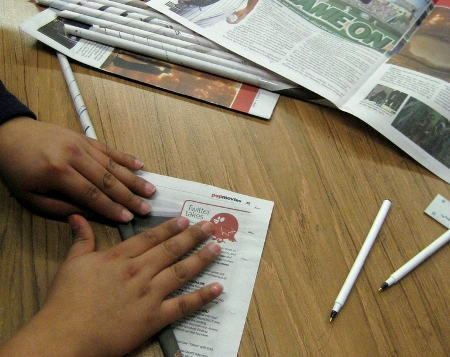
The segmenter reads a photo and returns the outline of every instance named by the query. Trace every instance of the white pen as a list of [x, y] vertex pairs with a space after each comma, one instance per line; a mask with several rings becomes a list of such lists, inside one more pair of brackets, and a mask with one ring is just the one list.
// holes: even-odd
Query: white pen
[[82, 127], [83, 131], [86, 136], [90, 138], [97, 139], [97, 136], [91, 121], [82, 97], [69, 63], [66, 56], [58, 52], [57, 51], [57, 56], [61, 66], [71, 96]]
[[446, 244], [450, 241], [450, 230], [448, 230], [414, 257], [393, 273], [380, 287], [379, 291], [383, 290], [396, 283], [400, 280], [410, 272], [417, 267], [424, 261]]
[[365, 261], [382, 225], [391, 206], [391, 200], [385, 200], [382, 205], [373, 223], [371, 228], [359, 253], [338, 295], [330, 315], [330, 322], [336, 316], [344, 304], [362, 268]]

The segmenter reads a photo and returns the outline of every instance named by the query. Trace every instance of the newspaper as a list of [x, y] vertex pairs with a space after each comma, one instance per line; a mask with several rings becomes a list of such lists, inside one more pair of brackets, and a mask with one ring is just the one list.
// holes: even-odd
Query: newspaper
[[172, 324], [173, 329], [183, 356], [220, 357], [233, 357], [237, 355], [257, 273], [273, 207], [273, 202], [239, 194], [203, 184], [182, 180], [141, 171], [137, 174], [157, 186], [157, 193], [149, 202], [152, 207], [152, 215], [156, 217], [174, 217], [180, 215], [187, 217], [191, 224], [204, 220], [214, 222], [215, 228], [212, 237], [195, 251], [211, 241], [219, 243], [222, 249], [220, 257], [202, 272], [176, 292], [174, 296], [187, 293], [213, 282], [220, 282], [225, 290], [216, 300], [195, 313]]
[[275, 93], [247, 84], [165, 61], [157, 59], [121, 48], [117, 48], [66, 34], [64, 26], [69, 24], [73, 27], [84, 29], [90, 27], [80, 23], [59, 17], [55, 9], [48, 9], [22, 23], [20, 29], [68, 57], [92, 67], [127, 78], [217, 105], [253, 115], [265, 119], [270, 119], [276, 104], [279, 98], [279, 94]]
[[147, 2], [150, 7], [170, 17], [181, 24], [246, 58], [316, 93], [318, 98], [322, 97], [330, 101], [340, 109], [356, 116], [373, 127], [425, 167], [450, 184], [450, 0], [442, 0], [435, 4], [428, 0], [152, 0]]

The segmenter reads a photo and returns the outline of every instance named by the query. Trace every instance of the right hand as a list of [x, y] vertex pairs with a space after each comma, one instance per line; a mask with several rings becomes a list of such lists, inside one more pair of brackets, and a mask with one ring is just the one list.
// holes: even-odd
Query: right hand
[[105, 251], [94, 252], [95, 240], [91, 227], [83, 217], [75, 215], [68, 217], [75, 239], [66, 259], [54, 279], [46, 302], [40, 312], [0, 350], [0, 356], [31, 357], [81, 356], [100, 357], [122, 356], [140, 345], [167, 325], [199, 309], [219, 296], [223, 287], [215, 282], [191, 293], [167, 299], [165, 298], [199, 273], [220, 255], [220, 246], [216, 243], [211, 243], [185, 259], [178, 260], [213, 233], [212, 222], [200, 222], [189, 228], [189, 222], [186, 218], [178, 217], [131, 238]]

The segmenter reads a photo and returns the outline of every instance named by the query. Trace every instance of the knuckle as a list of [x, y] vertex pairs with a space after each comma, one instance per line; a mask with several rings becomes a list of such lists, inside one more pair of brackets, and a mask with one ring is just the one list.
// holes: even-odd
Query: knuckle
[[75, 144], [69, 143], [65, 143], [60, 155], [55, 156], [51, 153], [46, 153], [46, 167], [47, 171], [51, 174], [60, 176], [64, 174], [69, 171], [67, 162], [72, 160], [73, 158], [82, 157], [82, 151], [80, 147]]
[[130, 191], [128, 191], [125, 198], [125, 202], [128, 204], [134, 203], [135, 205], [139, 204], [140, 200], [139, 198]]
[[114, 187], [116, 185], [117, 181], [117, 179], [109, 172], [105, 172], [102, 179], [102, 185], [105, 189], [109, 189]]
[[153, 246], [155, 246], [159, 244], [160, 242], [160, 240], [158, 236], [153, 229], [150, 229], [146, 230], [142, 233], [145, 240], [146, 240]]
[[140, 187], [144, 186], [145, 182], [146, 181], [134, 174], [132, 174], [130, 185], [135, 189], [139, 188]]
[[49, 174], [52, 175], [61, 176], [68, 172], [69, 172], [69, 167], [67, 163], [68, 162], [63, 159], [59, 157], [51, 158], [52, 157], [47, 157], [46, 169]]
[[108, 169], [108, 171], [114, 174], [120, 167], [111, 157], [109, 160]]
[[132, 264], [128, 264], [124, 269], [123, 273], [123, 277], [125, 281], [131, 280], [132, 279], [138, 274], [139, 270], [136, 266]]
[[164, 242], [163, 247], [164, 247], [166, 252], [172, 257], [176, 257], [177, 258], [183, 255], [183, 251], [181, 245], [175, 240], [173, 239], [171, 239]]
[[188, 238], [196, 245], [197, 245], [202, 242], [203, 242], [206, 236], [205, 234], [200, 227], [201, 226], [195, 225], [194, 224], [187, 232]]
[[141, 286], [138, 295], [139, 297], [143, 297], [148, 295], [151, 291], [152, 290], [149, 284], [145, 284]]
[[179, 309], [181, 314], [184, 316], [188, 314], [189, 312], [188, 306], [186, 300], [184, 299], [180, 299], [178, 306]]
[[47, 170], [49, 174], [49, 175], [54, 176], [60, 177], [65, 175], [65, 174], [69, 172], [68, 167], [62, 161], [58, 160], [52, 160], [47, 163]]
[[202, 249], [195, 255], [199, 262], [202, 266], [206, 265], [210, 263], [214, 260], [215, 256], [208, 250]]
[[172, 267], [174, 274], [178, 280], [182, 282], [186, 280], [187, 280], [188, 274], [189, 272], [185, 264], [179, 263], [178, 264], [174, 264]]
[[82, 155], [82, 150], [77, 144], [73, 143], [69, 143], [65, 148], [66, 155], [69, 157], [77, 157]]
[[201, 290], [198, 293], [198, 302], [200, 306], [203, 306], [210, 302], [210, 298], [208, 294], [205, 291]]
[[110, 157], [114, 154], [115, 150], [108, 145], [106, 143], [104, 147], [105, 154], [109, 157]]
[[169, 237], [173, 237], [180, 233], [180, 231], [179, 227], [175, 221], [173, 220], [169, 221], [164, 222], [162, 226], [166, 235]]
[[105, 262], [109, 262], [114, 261], [120, 258], [121, 256], [120, 252], [116, 249], [110, 249], [105, 252], [103, 258]]
[[94, 185], [90, 185], [87, 190], [86, 195], [88, 200], [92, 201], [96, 201], [100, 199], [101, 195], [101, 193], [99, 189], [95, 186]]

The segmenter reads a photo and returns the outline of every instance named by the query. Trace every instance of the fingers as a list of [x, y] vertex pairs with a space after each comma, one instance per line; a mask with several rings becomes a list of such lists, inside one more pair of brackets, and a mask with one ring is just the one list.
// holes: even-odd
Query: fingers
[[[134, 173], [130, 171], [130, 167], [137, 167], [142, 168], [142, 166], [134, 165], [131, 164], [135, 159], [131, 156], [114, 149], [115, 150], [109, 150], [105, 153], [99, 150], [89, 150], [88, 152], [97, 163], [104, 167], [103, 174], [110, 173], [125, 186], [133, 192], [144, 197], [150, 197], [155, 191], [155, 186], [134, 174]], [[106, 190], [108, 185], [112, 185], [115, 182], [105, 182], [105, 188]]]
[[54, 216], [63, 217], [67, 217], [73, 214], [83, 214], [85, 217], [90, 215], [93, 212], [89, 212], [78, 206], [69, 202], [63, 198], [59, 198], [53, 197], [37, 194], [30, 193], [26, 193], [20, 199], [24, 206], [47, 215]]
[[91, 227], [85, 218], [79, 215], [71, 215], [68, 219], [70, 225], [72, 229], [74, 240], [73, 244], [68, 253], [66, 260], [67, 261], [80, 256], [93, 252], [95, 248], [95, 239], [94, 234]]
[[152, 283], [156, 286], [160, 286], [160, 291], [163, 295], [163, 298], [179, 288], [202, 271], [206, 267], [210, 264], [220, 255], [221, 251], [220, 245], [216, 243], [210, 243], [194, 254], [185, 259], [182, 260], [162, 271], [155, 277]]
[[137, 159], [133, 156], [122, 152], [113, 148], [110, 148], [101, 142], [97, 140], [88, 138], [90, 144], [98, 150], [111, 158], [116, 162], [121, 165], [133, 171], [140, 170], [145, 165], [141, 161]]
[[119, 254], [129, 256], [127, 257], [133, 258], [141, 255], [163, 242], [187, 229], [189, 226], [189, 220], [184, 217], [176, 217], [159, 225], [155, 228], [149, 229], [129, 239], [115, 247]]
[[161, 300], [174, 291], [200, 272], [220, 255], [221, 249], [219, 245], [215, 243], [209, 244], [187, 258], [179, 261], [184, 256], [194, 248], [205, 240], [212, 234], [214, 226], [211, 222], [203, 221], [198, 223], [187, 229], [189, 222], [185, 217], [178, 217], [129, 239], [113, 248], [115, 256], [125, 256], [133, 258], [133, 269], [139, 272], [138, 284], [148, 285], [148, 291], [154, 291]]
[[220, 255], [221, 249], [218, 243], [210, 243], [184, 259], [179, 260], [199, 244], [203, 242], [212, 234], [214, 226], [211, 222], [202, 221], [189, 228], [189, 220], [184, 217], [177, 217], [145, 232], [135, 236], [111, 248], [108, 254], [112, 257], [126, 257], [127, 265], [126, 269], [128, 276], [131, 271], [133, 280], [128, 285], [129, 289], [137, 291], [140, 298], [145, 298], [147, 303], [157, 309], [158, 325], [164, 326], [196, 310], [212, 301], [221, 294], [223, 287], [217, 283], [211, 284], [189, 294], [166, 300], [166, 297], [197, 275]]
[[223, 286], [218, 283], [212, 283], [192, 293], [163, 301], [161, 308], [161, 313], [162, 317], [165, 321], [165, 324], [169, 324], [181, 318], [194, 312], [217, 298], [223, 292]]
[[[148, 274], [144, 274], [144, 278], [150, 278], [154, 276], [177, 261], [188, 252], [208, 238], [213, 232], [214, 225], [211, 222], [203, 221], [196, 224], [182, 232], [164, 241], [139, 257], [137, 258], [136, 263]], [[148, 262], [152, 262], [151, 266], [149, 266]]]
[[66, 157], [70, 157], [70, 164], [61, 171], [58, 167], [54, 167], [59, 177], [57, 184], [60, 191], [73, 200], [106, 217], [121, 222], [128, 222], [133, 218], [133, 214], [145, 215], [149, 213], [150, 205], [141, 198], [153, 196], [155, 189], [154, 185], [139, 177], [128, 169], [142, 169], [143, 163], [133, 157], [116, 150], [108, 150], [104, 144], [96, 140], [84, 138], [84, 143], [81, 147], [71, 146], [66, 147]]
[[[71, 200], [96, 212], [107, 218], [121, 222], [128, 222], [133, 218], [133, 214], [125, 207], [121, 204], [116, 202], [100, 190], [89, 178], [84, 176], [71, 167], [64, 172], [54, 184], [57, 190]], [[94, 176], [96, 172], [92, 171], [88, 176]]]
[[[138, 214], [143, 215], [148, 214], [150, 210], [150, 205], [141, 198], [133, 193], [132, 190], [140, 191], [141, 194], [147, 197], [151, 196], [155, 192], [155, 187], [141, 178], [138, 177], [127, 169], [114, 162], [114, 161], [97, 151], [92, 153], [86, 158], [80, 158], [73, 163], [74, 169], [92, 184], [85, 192], [89, 197], [89, 201], [99, 206], [100, 213], [105, 214], [107, 209], [110, 209], [111, 201], [115, 202]], [[91, 201], [97, 199], [97, 203]]]
[[89, 152], [91, 156], [128, 188], [134, 193], [147, 198], [152, 196], [155, 191], [155, 187], [150, 183], [139, 177], [129, 170], [135, 171], [140, 169], [143, 167], [143, 163], [139, 160], [132, 156], [115, 149], [106, 147], [104, 144], [96, 140], [90, 139], [90, 143], [96, 150]]

